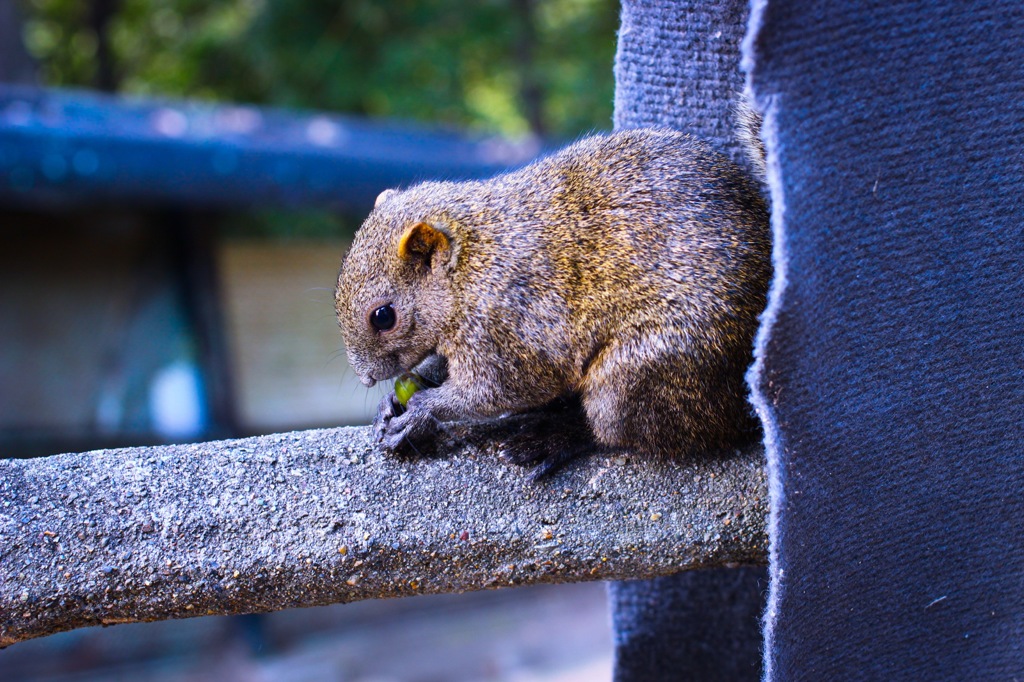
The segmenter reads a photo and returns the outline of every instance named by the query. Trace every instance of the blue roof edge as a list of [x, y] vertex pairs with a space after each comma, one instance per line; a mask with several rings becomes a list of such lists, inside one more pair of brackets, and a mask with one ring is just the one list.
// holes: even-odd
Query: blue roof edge
[[0, 204], [43, 203], [84, 203], [179, 204], [214, 207], [279, 206], [360, 210], [366, 208], [381, 189], [432, 179], [463, 179], [485, 177], [526, 163], [542, 151], [538, 140], [513, 141], [321, 112], [297, 112], [267, 107], [114, 96], [76, 90], [0, 85]]

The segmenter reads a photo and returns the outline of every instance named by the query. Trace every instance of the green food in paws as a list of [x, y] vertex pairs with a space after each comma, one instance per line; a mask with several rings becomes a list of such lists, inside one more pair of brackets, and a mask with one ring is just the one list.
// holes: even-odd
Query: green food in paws
[[423, 388], [424, 384], [423, 378], [413, 372], [407, 372], [402, 375], [395, 381], [394, 388], [395, 395], [398, 402], [403, 408], [406, 408], [409, 400], [414, 393]]

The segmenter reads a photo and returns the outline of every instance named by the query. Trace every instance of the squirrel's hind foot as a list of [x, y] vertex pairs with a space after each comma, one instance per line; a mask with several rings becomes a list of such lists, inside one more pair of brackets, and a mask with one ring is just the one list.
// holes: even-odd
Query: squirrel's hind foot
[[503, 442], [503, 458], [514, 464], [532, 468], [529, 475], [535, 481], [547, 478], [561, 470], [571, 461], [591, 454], [602, 448], [596, 442], [578, 398], [559, 399], [539, 410], [508, 418], [504, 426], [507, 432], [499, 436]]

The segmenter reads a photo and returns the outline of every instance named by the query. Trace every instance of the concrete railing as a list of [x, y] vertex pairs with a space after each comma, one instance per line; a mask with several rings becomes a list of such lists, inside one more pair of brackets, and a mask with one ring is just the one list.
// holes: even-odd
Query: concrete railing
[[628, 455], [595, 456], [573, 464], [551, 478], [534, 483], [524, 469], [501, 461], [504, 444], [467, 427], [453, 430], [439, 448], [451, 456], [409, 462], [378, 452], [365, 427], [309, 431], [222, 442], [88, 452], [30, 460], [0, 460], [0, 646], [79, 627], [218, 614], [241, 614], [375, 598], [474, 590], [535, 583], [654, 577], [697, 567], [766, 562], [767, 492], [760, 447], [684, 462], [652, 462]]

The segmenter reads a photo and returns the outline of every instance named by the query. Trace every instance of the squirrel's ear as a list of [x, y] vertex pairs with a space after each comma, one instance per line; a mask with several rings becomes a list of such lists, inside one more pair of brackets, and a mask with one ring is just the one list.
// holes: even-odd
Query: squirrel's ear
[[450, 241], [446, 234], [426, 222], [419, 222], [407, 229], [400, 239], [398, 245], [398, 254], [401, 259], [411, 261], [417, 261], [429, 267], [435, 253], [449, 249]]
[[374, 208], [378, 207], [379, 205], [390, 197], [397, 193], [392, 189], [385, 189], [378, 195], [375, 201]]

